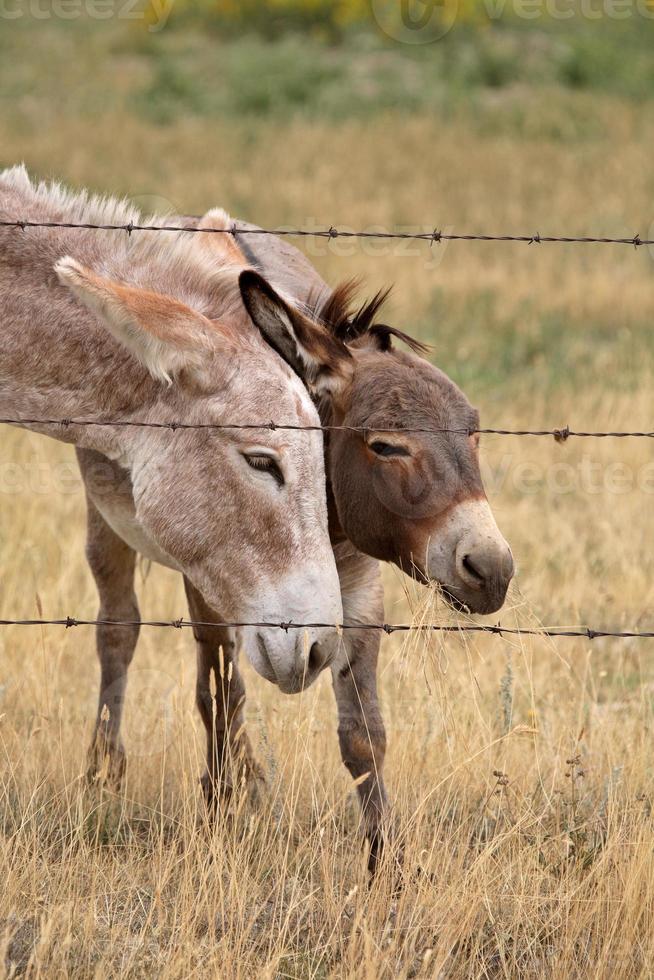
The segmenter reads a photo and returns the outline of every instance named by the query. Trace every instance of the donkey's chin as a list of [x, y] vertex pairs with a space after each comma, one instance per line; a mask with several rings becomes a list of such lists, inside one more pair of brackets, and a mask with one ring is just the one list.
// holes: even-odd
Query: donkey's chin
[[446, 601], [455, 611], [468, 614], [473, 611], [468, 604], [455, 595], [455, 594], [446, 588], [442, 586], [440, 588], [440, 592]]
[[487, 615], [495, 613], [501, 609], [505, 601], [508, 588], [508, 580], [505, 588], [500, 585], [494, 591], [480, 590], [470, 590], [464, 586], [459, 589], [450, 583], [446, 584], [438, 579], [430, 576], [414, 561], [411, 568], [411, 574], [414, 579], [426, 586], [436, 587], [448, 605], [456, 611], [465, 614]]
[[441, 592], [446, 601], [455, 611], [467, 614], [488, 615], [495, 613], [502, 608], [506, 597], [506, 591], [502, 594], [491, 595], [479, 593], [464, 595], [457, 594], [454, 590], [441, 586]]

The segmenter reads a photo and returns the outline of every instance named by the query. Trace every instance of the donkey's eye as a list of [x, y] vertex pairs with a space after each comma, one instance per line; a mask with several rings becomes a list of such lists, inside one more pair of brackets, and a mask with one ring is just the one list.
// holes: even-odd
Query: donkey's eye
[[285, 479], [282, 471], [278, 463], [273, 457], [262, 454], [243, 454], [246, 461], [251, 468], [268, 473], [272, 476], [280, 487], [285, 485]]
[[400, 445], [387, 443], [380, 441], [376, 441], [368, 445], [369, 447], [376, 455], [383, 457], [400, 456], [409, 456], [410, 454], [408, 449]]

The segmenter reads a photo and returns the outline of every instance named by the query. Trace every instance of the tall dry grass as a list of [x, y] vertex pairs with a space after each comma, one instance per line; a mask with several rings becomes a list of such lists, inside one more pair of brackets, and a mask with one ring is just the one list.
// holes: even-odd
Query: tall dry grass
[[[190, 635], [144, 630], [131, 675], [125, 730], [131, 765], [123, 795], [89, 792], [83, 778], [98, 685], [91, 630], [15, 628], [0, 631], [0, 958], [8, 975], [96, 977], [645, 977], [651, 975], [654, 940], [651, 747], [654, 643], [642, 641], [437, 636], [384, 639], [380, 672], [381, 696], [390, 739], [386, 770], [397, 833], [407, 854], [403, 880], [390, 863], [369, 889], [351, 784], [339, 760], [328, 677], [299, 698], [283, 698], [247, 669], [248, 727], [268, 782], [258, 802], [240, 792], [226, 821], [209, 829], [199, 799], [203, 736], [193, 706], [194, 659]], [[95, 187], [163, 197], [181, 211], [220, 203], [260, 223], [434, 224], [472, 230], [644, 233], [651, 210], [648, 152], [653, 127], [640, 108], [570, 96], [566, 110], [536, 101], [515, 135], [509, 94], [483, 111], [498, 124], [488, 131], [467, 121], [388, 117], [366, 127], [301, 122], [217, 132], [194, 119], [165, 130], [116, 116], [81, 135], [75, 120], [58, 119], [56, 132], [0, 121], [2, 155]], [[652, 257], [644, 250], [469, 244], [404, 256], [397, 251], [312, 256], [329, 279], [362, 272], [372, 290], [394, 279], [393, 320], [434, 340], [436, 362], [466, 383], [487, 424], [651, 428]], [[519, 572], [501, 621], [505, 625], [576, 625], [652, 628], [651, 446], [643, 441], [555, 442], [487, 437], [482, 450], [493, 506], [517, 556]], [[83, 499], [67, 448], [5, 427], [1, 443], [0, 616], [93, 615], [97, 598], [83, 559]], [[449, 622], [452, 614], [389, 568], [386, 573], [388, 619]], [[184, 611], [181, 582], [162, 568], [139, 569], [139, 590], [144, 617], [175, 617]], [[592, 116], [592, 134], [567, 143], [553, 126], [586, 111]], [[515, 348], [527, 338], [532, 346], [516, 361]]]

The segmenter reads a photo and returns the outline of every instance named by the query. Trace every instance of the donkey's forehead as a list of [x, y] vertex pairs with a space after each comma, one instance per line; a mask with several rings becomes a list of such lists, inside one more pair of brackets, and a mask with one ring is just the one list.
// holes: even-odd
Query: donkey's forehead
[[260, 419], [285, 425], [312, 426], [319, 426], [320, 422], [317, 410], [307, 389], [299, 377], [277, 354], [265, 346], [263, 358], [257, 353], [244, 364], [238, 375], [240, 412], [256, 416]]
[[443, 372], [422, 358], [400, 351], [377, 353], [358, 359], [352, 392], [351, 409], [358, 414], [359, 410], [367, 415], [366, 424], [386, 424], [401, 427], [443, 426], [470, 429], [478, 428], [479, 416], [459, 387]]

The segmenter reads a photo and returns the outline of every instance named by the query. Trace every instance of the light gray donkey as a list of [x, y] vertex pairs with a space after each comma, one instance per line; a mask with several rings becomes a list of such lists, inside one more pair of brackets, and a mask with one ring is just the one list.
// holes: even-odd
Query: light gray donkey
[[[224, 255], [218, 265], [210, 243], [219, 236], [98, 233], [77, 230], [0, 228], [0, 415], [21, 419], [67, 419], [258, 423], [271, 417], [290, 425], [319, 425], [319, 417], [297, 369], [304, 363], [308, 379], [320, 372], [326, 386], [344, 359], [323, 342], [322, 331], [296, 338], [281, 299], [278, 308], [258, 275], [247, 283], [249, 305], [261, 307], [259, 330], [246, 313], [238, 285], [243, 266]], [[88, 558], [100, 593], [100, 619], [139, 621], [133, 581], [136, 552], [183, 573], [195, 618], [242, 622], [341, 623], [342, 615], [339, 582], [328, 532], [322, 433], [314, 431], [187, 430], [109, 426], [54, 426], [25, 421], [22, 426], [76, 445], [85, 476], [88, 499]], [[303, 631], [245, 629], [245, 648], [256, 670], [287, 693], [305, 688], [332, 659], [339, 644], [334, 629], [316, 628]], [[139, 217], [123, 204], [69, 193], [56, 185], [33, 185], [22, 167], [0, 173], [0, 218], [121, 224]], [[96, 763], [109, 753], [113, 778], [119, 779], [125, 763], [119, 733], [126, 673], [140, 630], [107, 625], [97, 630], [102, 675], [94, 753]], [[286, 346], [294, 350], [293, 369], [271, 350], [266, 340], [281, 352]], [[227, 217], [212, 211], [204, 218], [205, 227], [221, 227]]]

